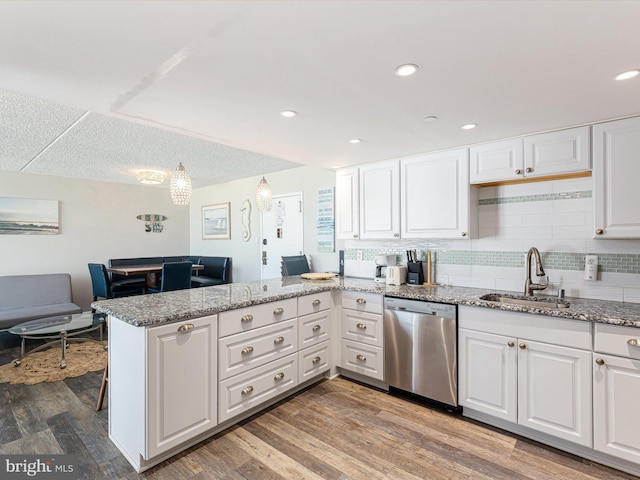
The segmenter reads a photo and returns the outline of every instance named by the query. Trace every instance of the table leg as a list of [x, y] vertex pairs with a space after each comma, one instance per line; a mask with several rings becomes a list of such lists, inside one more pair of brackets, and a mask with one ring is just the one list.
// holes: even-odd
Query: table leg
[[61, 332], [61, 350], [62, 358], [60, 364], [60, 368], [63, 369], [67, 367], [65, 356], [65, 352], [67, 344], [67, 334], [65, 331]]

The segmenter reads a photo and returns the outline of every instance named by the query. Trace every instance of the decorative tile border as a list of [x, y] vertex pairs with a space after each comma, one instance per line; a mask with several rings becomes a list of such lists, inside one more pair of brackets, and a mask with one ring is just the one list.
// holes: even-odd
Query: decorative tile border
[[[466, 265], [489, 266], [513, 268], [525, 268], [526, 252], [442, 250], [433, 250], [433, 260], [437, 263], [453, 265]], [[607, 272], [631, 274], [640, 274], [640, 254], [598, 253], [599, 267], [599, 272]], [[542, 252], [541, 256], [544, 267], [550, 270], [558, 270], [579, 271], [584, 270], [585, 261], [584, 259], [585, 253], [563, 252]], [[398, 261], [402, 262], [406, 261], [405, 250], [385, 249], [345, 249], [345, 260], [357, 260], [357, 251], [362, 251], [362, 261], [373, 261], [376, 255], [383, 254], [396, 254]]]
[[588, 198], [592, 198], [592, 191], [588, 190], [583, 191], [565, 192], [556, 193], [505, 197], [500, 197], [484, 199], [479, 200], [479, 206], [489, 205], [493, 205], [511, 203], [522, 203], [544, 201], [577, 199]]

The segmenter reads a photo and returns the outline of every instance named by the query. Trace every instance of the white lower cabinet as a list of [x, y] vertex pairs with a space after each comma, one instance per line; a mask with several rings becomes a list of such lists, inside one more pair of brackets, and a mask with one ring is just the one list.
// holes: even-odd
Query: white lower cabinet
[[331, 368], [331, 350], [329, 341], [325, 341], [317, 345], [301, 350], [298, 354], [299, 375], [298, 376], [299, 383], [302, 383], [317, 376]]
[[592, 446], [591, 329], [591, 324], [587, 322], [460, 306], [459, 311], [459, 359], [459, 403], [464, 407], [587, 447]]
[[379, 380], [384, 380], [384, 359], [383, 348], [342, 339], [342, 359], [341, 364], [342, 368], [353, 371], [362, 375]]

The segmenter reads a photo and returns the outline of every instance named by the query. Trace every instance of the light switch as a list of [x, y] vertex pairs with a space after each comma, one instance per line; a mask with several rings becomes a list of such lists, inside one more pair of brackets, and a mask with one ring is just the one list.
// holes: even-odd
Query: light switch
[[584, 280], [597, 280], [598, 264], [598, 255], [585, 255], [585, 265]]

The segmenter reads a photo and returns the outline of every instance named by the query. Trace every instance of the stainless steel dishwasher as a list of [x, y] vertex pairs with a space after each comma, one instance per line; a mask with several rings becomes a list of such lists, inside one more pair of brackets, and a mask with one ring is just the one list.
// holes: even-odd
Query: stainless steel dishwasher
[[385, 381], [390, 387], [409, 392], [441, 403], [457, 409], [457, 314], [456, 305], [420, 301], [401, 298], [384, 297], [384, 372]]

